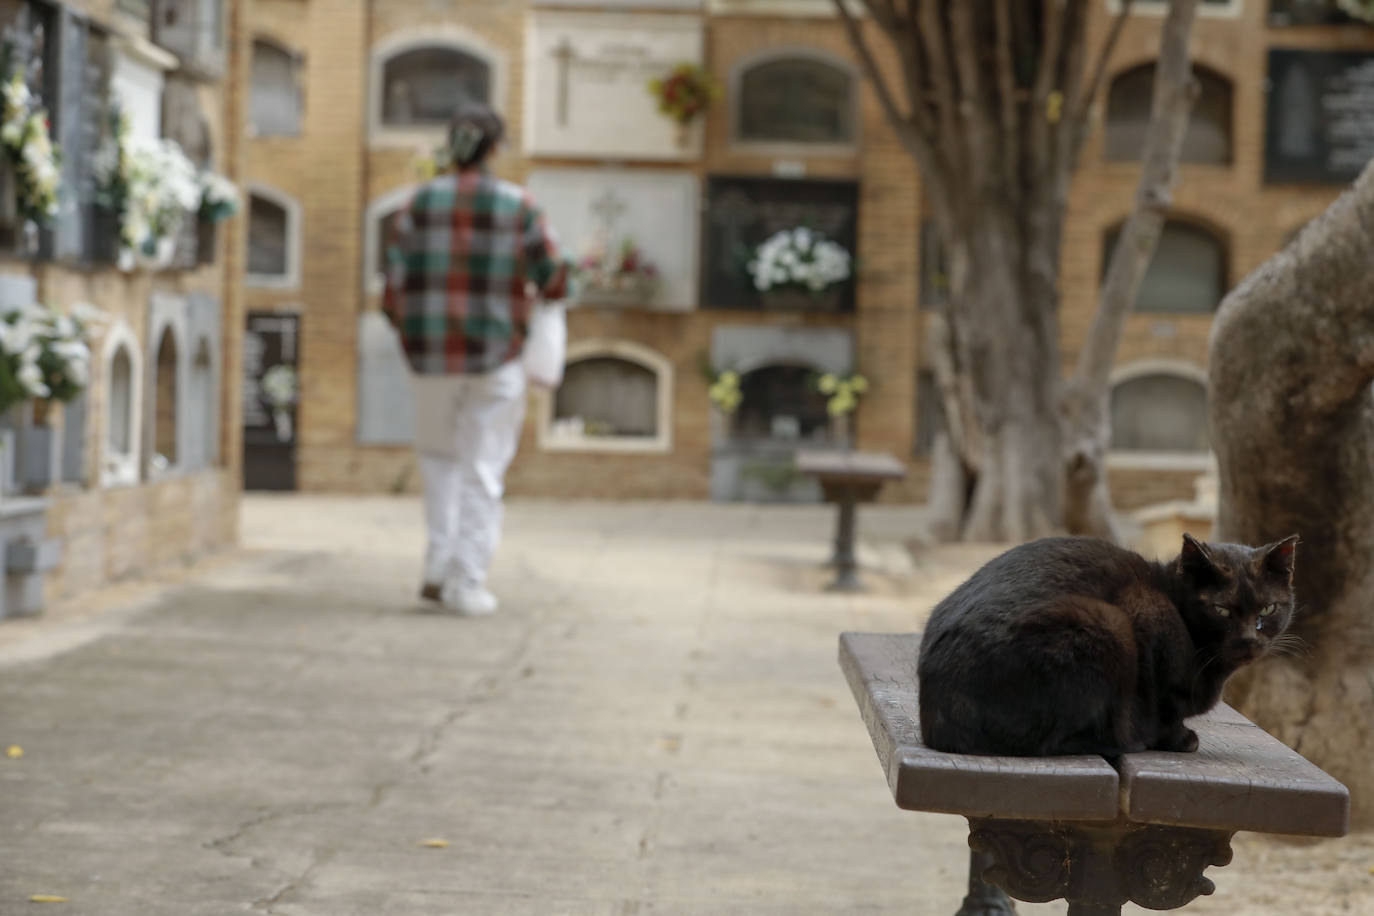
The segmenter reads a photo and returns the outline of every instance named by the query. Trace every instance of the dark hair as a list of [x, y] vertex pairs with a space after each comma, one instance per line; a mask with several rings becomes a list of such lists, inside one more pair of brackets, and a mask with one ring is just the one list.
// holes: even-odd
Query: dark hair
[[469, 168], [484, 163], [504, 136], [505, 126], [503, 120], [489, 107], [481, 103], [463, 102], [451, 120], [448, 133], [448, 146], [452, 163], [460, 168]]

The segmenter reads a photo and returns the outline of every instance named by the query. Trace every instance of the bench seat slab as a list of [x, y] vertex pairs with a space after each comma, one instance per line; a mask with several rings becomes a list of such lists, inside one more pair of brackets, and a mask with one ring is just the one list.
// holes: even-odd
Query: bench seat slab
[[840, 660], [899, 808], [955, 814], [971, 817], [1046, 820], [1111, 821], [1118, 815], [1118, 774], [1102, 757], [1093, 756], [1038, 758], [946, 754], [925, 748], [920, 739], [915, 669], [921, 635], [845, 633], [840, 639]]

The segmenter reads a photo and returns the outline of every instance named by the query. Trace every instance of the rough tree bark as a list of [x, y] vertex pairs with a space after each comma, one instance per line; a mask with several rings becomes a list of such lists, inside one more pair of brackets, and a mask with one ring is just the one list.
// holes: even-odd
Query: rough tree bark
[[1357, 824], [1374, 825], [1374, 628], [1374, 309], [1374, 166], [1372, 162], [1349, 190], [1284, 249], [1247, 278], [1224, 300], [1211, 333], [1209, 371], [1210, 419], [1220, 475], [1218, 539], [1249, 544], [1266, 543], [1296, 532], [1302, 536], [1294, 580], [1301, 611], [1290, 629], [1308, 644], [1305, 654], [1267, 659], [1233, 681], [1228, 696], [1256, 721], [1349, 786]]
[[[931, 329], [931, 357], [946, 419], [946, 435], [935, 452], [934, 487], [931, 504], [936, 534], [973, 540], [1023, 540], [1068, 529], [1106, 531], [1107, 507], [1100, 466], [1106, 435], [1106, 369], [1112, 364], [1123, 316], [1132, 305], [1157, 240], [1192, 98], [1187, 48], [1197, 0], [1173, 0], [1164, 33], [1167, 46], [1157, 80], [1144, 185], [1107, 275], [1108, 312], [1067, 392], [1062, 388], [1058, 317], [1060, 248], [1070, 180], [1091, 123], [1092, 108], [1131, 3], [1127, 0], [1090, 70], [1086, 34], [1092, 0], [863, 0], [865, 9], [898, 54], [905, 105], [901, 103], [844, 3], [834, 4], [891, 124], [923, 173], [933, 221], [945, 246], [950, 282], [948, 304]], [[1066, 464], [1077, 471], [1066, 487]]]

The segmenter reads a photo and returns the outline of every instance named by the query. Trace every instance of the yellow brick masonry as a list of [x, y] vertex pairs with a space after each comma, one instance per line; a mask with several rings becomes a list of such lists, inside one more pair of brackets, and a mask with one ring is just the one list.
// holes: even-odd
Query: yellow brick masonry
[[[15, 260], [0, 261], [0, 272], [33, 274], [41, 300], [63, 308], [79, 302], [92, 303], [133, 328], [145, 355], [148, 299], [154, 290], [180, 294], [198, 290], [220, 298], [223, 318], [221, 364], [221, 466], [139, 485], [106, 489], [99, 488], [99, 446], [106, 434], [106, 395], [99, 340], [94, 342], [93, 384], [89, 392], [83, 468], [91, 486], [60, 485], [51, 489], [48, 534], [64, 540], [63, 561], [48, 580], [50, 598], [66, 596], [175, 563], [180, 563], [233, 544], [237, 539], [239, 484], [240, 381], [242, 309], [242, 220], [234, 220], [219, 232], [219, 254], [214, 264], [187, 272], [124, 275], [111, 268], [80, 270], [52, 264], [33, 265]], [[242, 179], [240, 110], [247, 84], [237, 76], [243, 60], [240, 46], [243, 4], [230, 2], [226, 11], [227, 69], [225, 79], [200, 87], [201, 103], [214, 144], [216, 166], [234, 180]], [[129, 23], [114, 12], [112, 0], [90, 0], [72, 5], [82, 7], [97, 23], [127, 28]]]
[[[306, 59], [306, 126], [302, 138], [249, 141], [248, 175], [296, 196], [305, 210], [305, 268], [299, 292], [247, 291], [248, 307], [291, 307], [305, 310], [303, 386], [308, 393], [301, 419], [300, 480], [304, 489], [382, 492], [415, 489], [419, 482], [408, 450], [356, 445], [356, 314], [376, 305], [361, 289], [362, 214], [367, 202], [412, 180], [411, 150], [369, 147], [365, 106], [370, 48], [403, 32], [456, 25], [501, 52], [507, 61], [506, 106], [511, 141], [497, 168], [503, 176], [519, 181], [535, 166], [581, 164], [521, 157], [524, 16], [530, 4], [516, 0], [450, 0], [424, 4], [406, 0], [249, 0], [249, 29], [301, 51]], [[923, 500], [928, 477], [927, 462], [913, 457], [915, 385], [921, 330], [917, 308], [920, 177], [882, 116], [875, 94], [864, 83], [858, 156], [806, 159], [807, 174], [862, 179], [858, 310], [849, 318], [700, 311], [678, 315], [588, 309], [569, 316], [572, 338], [627, 338], [662, 353], [674, 366], [673, 451], [662, 455], [584, 455], [540, 452], [533, 409], [509, 482], [513, 493], [531, 496], [621, 498], [704, 498], [709, 488], [711, 416], [696, 358], [710, 346], [712, 328], [728, 324], [821, 324], [853, 328], [859, 368], [873, 383], [856, 421], [860, 447], [890, 451], [909, 461], [910, 480], [884, 494], [891, 501]], [[1267, 29], [1267, 3], [1244, 0], [1237, 16], [1199, 19], [1195, 35], [1196, 60], [1233, 81], [1235, 162], [1229, 167], [1184, 165], [1175, 197], [1178, 212], [1219, 232], [1228, 245], [1231, 283], [1262, 262], [1292, 229], [1321, 211], [1340, 190], [1332, 187], [1265, 187], [1262, 181], [1265, 50], [1269, 45], [1374, 48], [1369, 29]], [[1105, 163], [1099, 134], [1090, 141], [1071, 194], [1063, 257], [1062, 340], [1066, 367], [1076, 358], [1095, 309], [1104, 232], [1128, 213], [1139, 171], [1134, 164]], [[836, 20], [771, 16], [707, 16], [707, 65], [723, 84], [738, 61], [767, 47], [804, 46], [854, 59]], [[1118, 363], [1163, 357], [1205, 368], [1209, 317], [1135, 315], [1129, 319]], [[696, 173], [772, 173], [774, 160], [731, 149], [726, 104], [709, 113], [703, 159], [682, 167]], [[1111, 474], [1114, 496], [1122, 507], [1191, 495], [1194, 472], [1120, 470]], [[1133, 15], [1109, 64], [1112, 75], [1154, 58], [1160, 18]], [[1105, 3], [1096, 3], [1091, 29], [1096, 48], [1110, 23]], [[868, 27], [886, 71], [895, 72], [895, 61]]]

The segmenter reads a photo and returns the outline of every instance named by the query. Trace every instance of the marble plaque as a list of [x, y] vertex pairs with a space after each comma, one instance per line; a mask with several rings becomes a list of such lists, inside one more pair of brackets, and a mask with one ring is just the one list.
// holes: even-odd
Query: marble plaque
[[[532, 172], [527, 184], [566, 252], [579, 262], [600, 244], [612, 249], [631, 238], [658, 270], [660, 283], [648, 301], [630, 303], [637, 307], [672, 310], [689, 310], [697, 305], [699, 182], [694, 174], [665, 170], [543, 169]], [[594, 296], [589, 293], [586, 304], [594, 304]]]
[[665, 76], [678, 64], [704, 62], [704, 34], [702, 20], [697, 16], [579, 12], [546, 10], [533, 12], [528, 16], [525, 47], [525, 150], [528, 155], [579, 158], [681, 161], [699, 157], [702, 143], [700, 119], [684, 134], [672, 120], [657, 111], [657, 101], [648, 88], [652, 79]]
[[358, 317], [358, 400], [357, 441], [365, 445], [403, 445], [412, 442], [414, 421], [410, 371], [404, 357], [398, 337], [382, 313], [376, 310], [368, 310]]
[[711, 176], [708, 181], [704, 219], [704, 248], [701, 273], [703, 306], [715, 308], [850, 311], [855, 307], [855, 283], [854, 276], [814, 297], [785, 290], [781, 296], [759, 293], [750, 276], [747, 267], [759, 245], [779, 231], [805, 227], [841, 245], [856, 260], [862, 255], [858, 250], [858, 183], [850, 180], [812, 179], [781, 179], [753, 176]]
[[1356, 178], [1374, 154], [1374, 53], [1367, 51], [1316, 51], [1270, 48], [1268, 64], [1265, 159], [1265, 182], [1305, 182], [1343, 184]]

